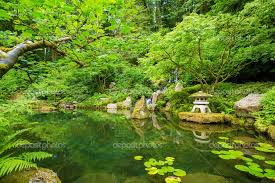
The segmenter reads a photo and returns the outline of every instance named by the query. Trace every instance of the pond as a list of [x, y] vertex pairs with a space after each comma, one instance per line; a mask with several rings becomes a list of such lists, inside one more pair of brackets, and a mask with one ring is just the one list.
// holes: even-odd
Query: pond
[[[42, 143], [42, 149], [46, 149], [55, 155], [52, 159], [41, 162], [40, 166], [46, 167], [56, 171], [63, 183], [130, 183], [165, 182], [163, 177], [148, 176], [144, 168], [143, 161], [138, 161], [134, 160], [134, 156], [141, 155], [145, 159], [154, 158], [158, 160], [164, 159], [169, 156], [175, 158], [175, 167], [185, 170], [188, 173], [183, 182], [192, 183], [200, 183], [204, 182], [219, 183], [254, 183], [262, 181], [243, 172], [240, 172], [234, 168], [234, 161], [226, 161], [211, 153], [217, 146], [217, 142], [220, 135], [252, 142], [262, 138], [257, 136], [254, 132], [239, 127], [221, 126], [212, 125], [210, 126], [203, 126], [180, 122], [169, 114], [152, 114], [152, 118], [143, 121], [127, 119], [127, 115], [112, 114], [96, 111], [77, 111], [75, 112], [61, 112], [38, 114], [30, 116], [30, 121], [35, 121], [40, 123], [39, 127], [34, 130], [36, 136], [37, 143]], [[270, 182], [266, 179], [261, 182]], [[37, 139], [38, 136], [43, 139]]]

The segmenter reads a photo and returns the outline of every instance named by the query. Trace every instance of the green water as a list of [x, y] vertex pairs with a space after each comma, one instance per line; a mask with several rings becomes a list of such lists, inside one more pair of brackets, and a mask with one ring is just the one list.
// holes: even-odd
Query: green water
[[[253, 131], [245, 130], [241, 128], [233, 128], [226, 126], [201, 126], [185, 123], [181, 123], [176, 119], [172, 118], [169, 114], [163, 114], [153, 115], [152, 118], [144, 121], [132, 120], [127, 119], [124, 115], [110, 114], [102, 112], [90, 111], [80, 111], [76, 112], [37, 114], [30, 116], [30, 121], [35, 121], [39, 122], [41, 126], [33, 131], [38, 136], [33, 139], [45, 143], [43, 147], [54, 154], [54, 158], [43, 162], [39, 165], [55, 170], [63, 183], [127, 183], [164, 182], [162, 177], [155, 177], [146, 175], [142, 161], [136, 161], [132, 158], [137, 155], [141, 155], [148, 159], [150, 158], [163, 159], [168, 156], [176, 157], [174, 166], [185, 170], [188, 175], [184, 182], [191, 183], [211, 182], [212, 183], [243, 183], [270, 182], [267, 180], [260, 180], [238, 171], [234, 169], [234, 162], [221, 160], [215, 155], [210, 152], [214, 147], [219, 136], [226, 136], [234, 138], [245, 139], [252, 141], [261, 138], [256, 136]], [[43, 139], [37, 139], [39, 135]]]

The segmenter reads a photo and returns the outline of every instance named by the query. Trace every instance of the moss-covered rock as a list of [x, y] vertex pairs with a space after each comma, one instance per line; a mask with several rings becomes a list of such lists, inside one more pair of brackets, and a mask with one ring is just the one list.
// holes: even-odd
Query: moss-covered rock
[[136, 102], [135, 107], [132, 114], [132, 118], [137, 119], [144, 119], [149, 118], [149, 110], [147, 108], [145, 98], [143, 95], [142, 98]]
[[61, 182], [56, 173], [55, 173], [51, 170], [43, 168], [39, 168], [37, 169], [33, 169], [16, 172], [1, 179], [0, 182], [1, 183], [42, 183], [61, 183]]
[[264, 123], [259, 120], [258, 120], [254, 123], [254, 127], [257, 132], [263, 133], [267, 132], [268, 128], [268, 125]]
[[219, 113], [200, 113], [184, 112], [180, 112], [178, 115], [181, 120], [186, 121], [198, 123], [204, 124], [215, 123], [222, 123], [227, 122], [225, 116], [225, 114]]
[[269, 125], [267, 132], [270, 138], [274, 141], [275, 141], [275, 125], [271, 125], [270, 127]]

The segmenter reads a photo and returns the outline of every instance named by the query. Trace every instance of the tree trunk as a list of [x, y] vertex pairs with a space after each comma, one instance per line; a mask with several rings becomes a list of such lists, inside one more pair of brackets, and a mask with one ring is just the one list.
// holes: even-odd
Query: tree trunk
[[20, 56], [29, 51], [35, 50], [41, 48], [47, 47], [52, 49], [53, 50], [57, 53], [61, 55], [65, 55], [65, 53], [57, 49], [57, 43], [72, 39], [70, 37], [66, 37], [53, 42], [46, 41], [30, 42], [31, 41], [24, 43], [20, 44], [11, 49], [6, 49], [11, 51], [5, 52], [1, 50], [0, 51], [0, 78], [1, 78], [17, 63], [19, 56]]

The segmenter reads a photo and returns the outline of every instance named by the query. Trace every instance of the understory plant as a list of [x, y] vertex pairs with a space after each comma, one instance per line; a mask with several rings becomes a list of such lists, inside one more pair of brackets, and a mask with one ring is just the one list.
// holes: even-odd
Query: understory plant
[[271, 144], [265, 143], [258, 143], [252, 148], [256, 149], [252, 151], [253, 153], [246, 154], [245, 151], [238, 150], [234, 150], [234, 148], [238, 147], [240, 149], [246, 147], [249, 145], [244, 142], [240, 140], [232, 140], [227, 137], [219, 137], [220, 141], [218, 141], [218, 144], [224, 149], [220, 150], [213, 150], [212, 153], [218, 155], [221, 159], [228, 160], [237, 160], [237, 161], [234, 167], [238, 170], [259, 178], [266, 178], [275, 181], [275, 161], [274, 159], [270, 159], [270, 155], [271, 153], [275, 154], [275, 149]]
[[[37, 168], [35, 161], [42, 160], [51, 157], [52, 155], [48, 153], [44, 152], [36, 152], [30, 151], [23, 147], [32, 143], [29, 140], [23, 137], [32, 129], [32, 124], [26, 124], [25, 120], [22, 116], [22, 113], [16, 113], [25, 105], [20, 106], [18, 103], [15, 108], [13, 104], [0, 105], [0, 140], [1, 138], [0, 147], [0, 177], [4, 176], [16, 171], [19, 171], [30, 168]], [[25, 112], [26, 112], [25, 108], [20, 110]], [[9, 118], [6, 117], [9, 116]]]
[[275, 124], [275, 87], [274, 87], [266, 93], [264, 95], [262, 102], [263, 107], [261, 111], [260, 112], [256, 113], [257, 118], [257, 122], [263, 123], [268, 125]]
[[[165, 182], [168, 183], [178, 183], [182, 182], [181, 179], [181, 177], [186, 176], [186, 172], [184, 170], [175, 168], [173, 166], [175, 158], [173, 157], [166, 157], [165, 160], [159, 160], [159, 161], [153, 158], [151, 158], [148, 160], [144, 162], [145, 169], [149, 175], [154, 176], [160, 175], [161, 176], [165, 176]], [[141, 161], [143, 158], [143, 156], [135, 156], [134, 159], [138, 161]]]

